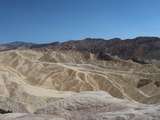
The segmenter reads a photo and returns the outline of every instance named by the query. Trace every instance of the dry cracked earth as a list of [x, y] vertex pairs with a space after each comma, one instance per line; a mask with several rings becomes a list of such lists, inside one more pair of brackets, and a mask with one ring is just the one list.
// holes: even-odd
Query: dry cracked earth
[[160, 66], [158, 63], [154, 64], [142, 64], [134, 62], [131, 60], [125, 60], [117, 58], [113, 60], [99, 60], [93, 53], [85, 53], [69, 50], [64, 50], [58, 51], [54, 50], [50, 51], [40, 51], [28, 49], [24, 50], [15, 49], [17, 50], [1, 51], [0, 54], [0, 114], [0, 120], [160, 120]]

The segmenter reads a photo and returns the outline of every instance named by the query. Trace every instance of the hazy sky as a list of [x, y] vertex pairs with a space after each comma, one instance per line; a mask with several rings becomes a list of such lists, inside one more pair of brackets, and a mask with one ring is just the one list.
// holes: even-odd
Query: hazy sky
[[116, 37], [127, 38], [139, 36], [160, 36], [160, 0], [0, 0], [0, 42], [18, 41], [39, 42], [48, 42], [68, 40], [75, 39], [81, 39], [87, 37], [110, 38]]

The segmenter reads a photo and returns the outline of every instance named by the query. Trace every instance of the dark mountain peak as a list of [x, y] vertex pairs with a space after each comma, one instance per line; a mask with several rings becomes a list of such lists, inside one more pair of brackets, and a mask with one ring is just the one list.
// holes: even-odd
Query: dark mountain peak
[[33, 45], [35, 43], [24, 42], [20, 41], [16, 41], [14, 42], [7, 43], [5, 44], [1, 44], [1, 46], [15, 47], [29, 46]]
[[15, 45], [21, 45], [28, 44], [32, 44], [34, 43], [20, 41], [15, 41], [13, 42], [8, 43], [6, 44]]
[[151, 40], [149, 41], [154, 40], [160, 40], [160, 38], [158, 37], [152, 37], [140, 36], [141, 37], [137, 37], [132, 40], [141, 40], [141, 41], [145, 40], [146, 41]]
[[113, 38], [108, 40], [112, 41], [121, 41], [123, 39], [119, 38]]
[[19, 41], [14, 41], [16, 42], [12, 42], [3, 44], [0, 45], [0, 51], [12, 50], [22, 48], [20, 49], [26, 48], [30, 48], [33, 44], [34, 46], [34, 43], [30, 43]]
[[86, 38], [80, 41], [90, 41], [88, 42], [97, 41], [107, 41], [105, 39], [101, 38]]

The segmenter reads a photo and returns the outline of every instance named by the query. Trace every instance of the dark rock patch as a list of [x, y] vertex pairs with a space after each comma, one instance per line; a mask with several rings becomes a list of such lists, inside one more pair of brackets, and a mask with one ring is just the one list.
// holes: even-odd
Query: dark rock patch
[[145, 79], [140, 79], [137, 85], [137, 88], [140, 88], [145, 86], [146, 85], [150, 84], [152, 81], [153, 80]]
[[156, 81], [154, 84], [158, 87], [160, 87], [160, 81]]
[[4, 114], [11, 113], [13, 112], [9, 110], [0, 109], [0, 114]]

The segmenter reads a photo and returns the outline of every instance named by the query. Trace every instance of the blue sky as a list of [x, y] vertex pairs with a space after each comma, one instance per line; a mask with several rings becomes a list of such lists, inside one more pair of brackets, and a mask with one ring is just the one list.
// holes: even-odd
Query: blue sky
[[130, 38], [138, 36], [160, 36], [160, 0], [0, 0], [0, 42], [20, 41], [35, 42], [48, 42], [69, 40], [78, 39], [82, 39], [86, 37], [107, 38], [105, 39], [117, 37], [124, 38]]

